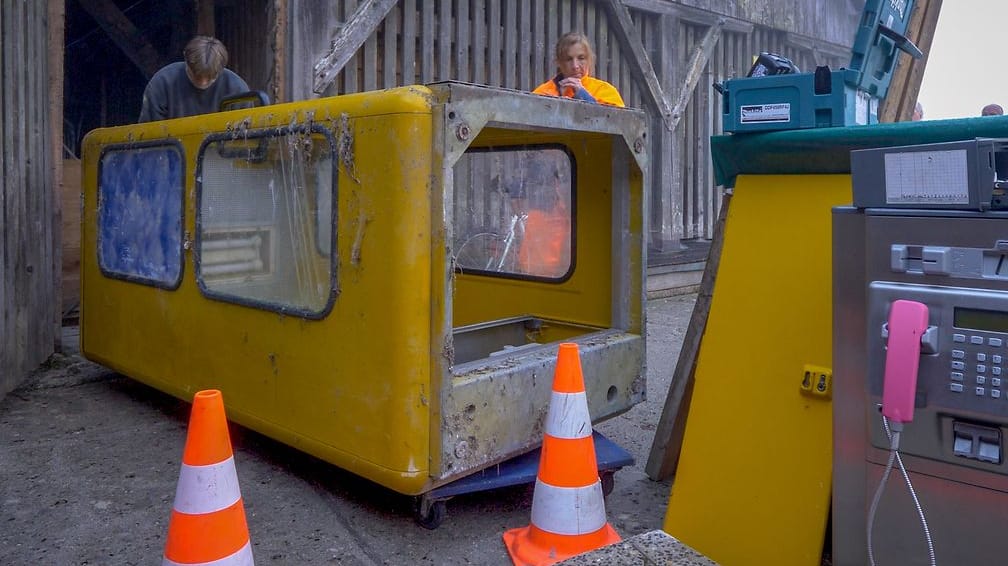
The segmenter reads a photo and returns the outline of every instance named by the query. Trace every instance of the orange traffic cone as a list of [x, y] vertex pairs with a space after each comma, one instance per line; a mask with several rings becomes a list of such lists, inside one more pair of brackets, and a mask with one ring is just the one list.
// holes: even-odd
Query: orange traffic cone
[[216, 390], [204, 390], [195, 394], [178, 484], [168, 529], [163, 566], [210, 564], [217, 566], [253, 565], [253, 558], [244, 508], [237, 477], [221, 392]]
[[606, 521], [604, 501], [592, 436], [593, 430], [590, 418], [577, 344], [565, 343], [559, 347], [551, 400], [548, 411], [540, 462], [532, 503], [531, 524], [527, 527], [506, 531], [502, 537], [512, 560], [516, 566], [546, 566], [581, 553], [621, 541], [620, 537]]

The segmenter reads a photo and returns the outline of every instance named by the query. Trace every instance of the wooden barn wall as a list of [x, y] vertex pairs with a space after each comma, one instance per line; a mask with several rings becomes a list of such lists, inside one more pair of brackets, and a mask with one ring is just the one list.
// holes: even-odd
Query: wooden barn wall
[[54, 352], [56, 311], [58, 309], [53, 225], [54, 201], [50, 148], [47, 141], [50, 133], [48, 84], [47, 3], [18, 0], [0, 0], [0, 148], [0, 167], [2, 174], [0, 185], [0, 397], [11, 390]]
[[721, 15], [739, 21], [813, 38], [828, 43], [848, 45], [852, 42], [854, 25], [859, 18], [865, 5], [865, 0], [683, 0], [679, 1], [659, 0], [624, 0], [624, 4], [633, 8], [659, 13], [668, 10], [670, 5], [679, 5], [693, 13], [704, 12]]
[[[709, 136], [722, 133], [719, 96], [711, 89], [711, 83], [746, 74], [756, 53], [771, 51], [791, 58], [802, 70], [812, 71], [818, 63], [837, 68], [846, 65], [864, 0], [694, 0], [682, 3], [663, 0], [623, 0], [668, 101], [673, 105], [680, 94], [687, 64], [712, 23], [722, 16], [727, 22], [675, 132], [668, 132], [645, 89], [634, 79], [632, 55], [625, 53], [602, 2], [594, 0], [399, 0], [347, 63], [323, 95], [333, 95], [447, 80], [455, 80], [528, 91], [553, 74], [552, 48], [560, 34], [570, 30], [583, 30], [596, 49], [596, 75], [616, 85], [628, 105], [644, 109], [649, 113], [653, 164], [649, 248], [653, 251], [675, 253], [682, 239], [710, 239], [722, 198], [721, 188], [715, 187], [709, 153]], [[289, 56], [285, 57], [290, 101], [319, 96], [312, 92], [313, 65], [328, 54], [339, 27], [349, 20], [362, 1], [326, 2], [287, 0]], [[668, 260], [669, 253], [655, 253], [648, 257], [651, 266]]]

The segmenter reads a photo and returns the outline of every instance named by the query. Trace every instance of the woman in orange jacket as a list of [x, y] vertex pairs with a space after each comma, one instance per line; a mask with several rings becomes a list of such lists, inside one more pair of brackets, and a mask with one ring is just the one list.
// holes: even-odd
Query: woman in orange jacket
[[537, 94], [552, 96], [560, 96], [588, 102], [624, 107], [625, 105], [617, 89], [609, 83], [591, 76], [594, 69], [595, 58], [586, 35], [578, 32], [569, 32], [559, 39], [555, 48], [555, 61], [558, 73], [551, 79], [538, 86], [533, 92]]

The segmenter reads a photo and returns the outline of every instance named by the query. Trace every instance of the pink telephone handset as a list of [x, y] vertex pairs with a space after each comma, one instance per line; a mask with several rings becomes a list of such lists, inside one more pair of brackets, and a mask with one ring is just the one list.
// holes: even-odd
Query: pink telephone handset
[[921, 338], [928, 326], [929, 308], [923, 303], [901, 299], [893, 302], [890, 309], [888, 321], [888, 336], [883, 385], [882, 414], [893, 422], [904, 423], [912, 421], [921, 347]]

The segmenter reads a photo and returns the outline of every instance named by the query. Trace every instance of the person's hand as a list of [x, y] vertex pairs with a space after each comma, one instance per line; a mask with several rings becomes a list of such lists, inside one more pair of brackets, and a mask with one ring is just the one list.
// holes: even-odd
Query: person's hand
[[566, 89], [571, 88], [573, 92], [570, 94], [573, 94], [584, 88], [581, 82], [581, 79], [577, 77], [565, 77], [558, 82], [561, 93], [566, 94]]

